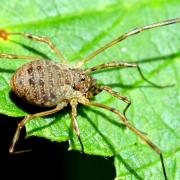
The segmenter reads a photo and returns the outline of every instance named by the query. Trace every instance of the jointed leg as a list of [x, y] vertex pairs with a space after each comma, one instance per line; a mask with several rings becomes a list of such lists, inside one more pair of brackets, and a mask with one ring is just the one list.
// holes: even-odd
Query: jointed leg
[[110, 68], [120, 67], [125, 68], [135, 68], [133, 67], [137, 68], [138, 71], [142, 79], [144, 80], [155, 87], [160, 88], [169, 87], [174, 85], [168, 85], [162, 86], [154, 83], [150, 81], [146, 78], [142, 72], [142, 71], [138, 64], [131, 63], [121, 62], [109, 62], [111, 63], [102, 64], [88, 69], [84, 72], [88, 73], [88, 74], [93, 72], [96, 71], [103, 69]]
[[84, 155], [84, 149], [83, 144], [80, 137], [80, 131], [78, 125], [76, 117], [77, 119], [77, 109], [78, 101], [76, 99], [72, 99], [70, 102], [71, 107], [72, 109], [71, 113], [72, 125], [73, 129], [77, 136], [81, 146], [82, 152]]
[[87, 100], [83, 100], [79, 101], [79, 102], [87, 106], [94, 106], [105, 109], [112, 112], [112, 113], [116, 114], [125, 125], [138, 136], [146, 143], [157, 153], [160, 155], [161, 162], [164, 176], [165, 178], [165, 180], [167, 180], [167, 178], [164, 162], [162, 153], [160, 149], [148, 138], [138, 130], [129, 123], [125, 116], [120, 113], [120, 112], [113, 108], [106, 106], [102, 104], [91, 102]]
[[100, 89], [105, 91], [112, 95], [113, 96], [123, 101], [127, 104], [124, 110], [123, 111], [124, 117], [125, 115], [127, 110], [130, 106], [131, 105], [131, 101], [126, 97], [122, 96], [118, 93], [114, 91], [110, 88], [106, 86], [100, 86]]
[[67, 63], [64, 57], [61, 52], [57, 49], [54, 43], [52, 43], [52, 42], [49, 38], [43, 37], [38, 36], [29, 34], [28, 33], [18, 32], [13, 33], [13, 32], [11, 33], [6, 33], [9, 35], [7, 36], [12, 35], [20, 35], [26, 37], [26, 38], [41, 42], [46, 43], [53, 51], [62, 61], [63, 63]]
[[80, 61], [79, 66], [80, 67], [84, 65], [89, 61], [102, 52], [109, 48], [126, 39], [131, 36], [135, 35], [144, 31], [152, 29], [158, 27], [169, 25], [173, 24], [178, 23], [180, 22], [180, 18], [175, 18], [177, 19], [173, 19], [160, 22], [148, 25], [140, 28], [136, 28], [133, 30], [127, 33], [125, 33], [125, 34], [110, 42], [105, 45], [92, 53]]
[[[126, 118], [126, 112], [130, 106], [131, 105], [131, 101], [126, 97], [119, 95], [120, 94], [114, 91], [110, 88], [106, 86], [100, 86], [100, 89], [105, 91], [112, 95], [113, 96], [123, 101], [127, 104], [124, 110], [123, 109], [123, 114]], [[139, 130], [137, 131], [140, 131], [142, 134], [147, 135], [146, 133]]]
[[11, 59], [22, 59], [35, 60], [39, 60], [42, 58], [38, 57], [28, 56], [21, 55], [7, 54], [0, 54], [0, 58]]
[[48, 111], [37, 113], [30, 115], [25, 116], [23, 120], [19, 123], [13, 138], [12, 143], [9, 149], [9, 153], [14, 154], [12, 153], [17, 153], [13, 151], [15, 150], [14, 149], [17, 142], [19, 138], [22, 128], [25, 126], [26, 122], [27, 122], [35, 118], [47, 116], [55, 113], [58, 111], [59, 111], [64, 108], [67, 104], [66, 102], [62, 102], [62, 103], [56, 106], [56, 108]]

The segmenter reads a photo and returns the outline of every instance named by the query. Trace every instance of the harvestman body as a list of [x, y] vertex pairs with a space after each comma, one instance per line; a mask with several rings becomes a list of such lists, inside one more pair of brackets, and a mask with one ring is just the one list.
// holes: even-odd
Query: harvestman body
[[[11, 80], [11, 87], [15, 94], [30, 103], [34, 105], [45, 107], [55, 107], [50, 110], [30, 115], [25, 116], [23, 120], [19, 123], [10, 147], [8, 152], [14, 153], [15, 144], [17, 143], [20, 133], [27, 121], [37, 117], [43, 117], [57, 112], [61, 110], [70, 103], [71, 109], [72, 126], [78, 138], [82, 148], [83, 153], [84, 151], [83, 145], [81, 141], [77, 120], [77, 106], [79, 103], [87, 106], [94, 106], [108, 110], [117, 115], [124, 124], [150, 146], [154, 151], [160, 155], [163, 172], [165, 179], [167, 178], [163, 157], [161, 150], [143, 134], [129, 123], [125, 115], [125, 114], [131, 103], [127, 98], [120, 95], [107, 86], [98, 85], [95, 80], [91, 77], [91, 73], [101, 69], [118, 67], [122, 68], [129, 67], [135, 67], [138, 71], [143, 79], [152, 85], [159, 88], [164, 87], [155, 84], [145, 78], [140, 68], [137, 64], [120, 62], [112, 62], [100, 65], [87, 69], [82, 69], [83, 65], [102, 52], [121, 41], [131, 36], [139, 33], [143, 31], [158, 27], [172, 24], [180, 22], [180, 18], [177, 18], [153, 24], [135, 29], [121, 36], [97, 50], [79, 62], [80, 63], [76, 66], [69, 65], [62, 54], [51, 41], [47, 38], [19, 32], [15, 33], [10, 33], [0, 29], [0, 38], [7, 40], [10, 35], [20, 35], [33, 40], [42, 42], [47, 44], [62, 61], [62, 64], [44, 60], [37, 57], [17, 55], [7, 54], [0, 54], [0, 58], [15, 59], [28, 59], [32, 61], [19, 68], [13, 76]], [[90, 101], [91, 98], [102, 91], [105, 91], [120, 100], [124, 101], [127, 105], [122, 114], [117, 110], [108, 106]]]

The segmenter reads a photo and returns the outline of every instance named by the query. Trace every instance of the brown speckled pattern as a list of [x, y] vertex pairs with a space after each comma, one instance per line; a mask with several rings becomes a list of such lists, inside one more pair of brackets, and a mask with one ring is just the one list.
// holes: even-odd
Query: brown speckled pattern
[[96, 84], [94, 80], [89, 76], [84, 73], [83, 70], [70, 68], [68, 65], [66, 65], [45, 60], [40, 60], [36, 61], [33, 61], [24, 65], [18, 69], [12, 78], [11, 83], [11, 87], [15, 94], [30, 103], [35, 105], [48, 107], [57, 105], [61, 100], [66, 99], [68, 100], [74, 97], [78, 96], [78, 92], [79, 92], [88, 98], [92, 97], [92, 95], [96, 88]]

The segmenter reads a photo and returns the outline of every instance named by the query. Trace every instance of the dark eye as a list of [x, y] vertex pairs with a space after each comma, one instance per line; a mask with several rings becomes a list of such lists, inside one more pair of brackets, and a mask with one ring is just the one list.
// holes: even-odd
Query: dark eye
[[81, 81], [84, 81], [85, 79], [85, 77], [83, 77], [82, 76]]

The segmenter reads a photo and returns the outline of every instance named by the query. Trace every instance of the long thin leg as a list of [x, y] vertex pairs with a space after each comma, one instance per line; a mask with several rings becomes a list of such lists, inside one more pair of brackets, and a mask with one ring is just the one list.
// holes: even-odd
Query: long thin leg
[[61, 52], [61, 51], [58, 50], [55, 45], [50, 39], [46, 37], [42, 37], [26, 33], [21, 32], [17, 32], [13, 33], [13, 32], [11, 33], [6, 33], [9, 35], [7, 36], [12, 35], [18, 35], [26, 37], [26, 38], [41, 42], [42, 42], [48, 45], [53, 51], [62, 61], [63, 63], [67, 63], [64, 57]]
[[78, 125], [76, 117], [77, 119], [77, 109], [78, 101], [76, 99], [72, 99], [70, 102], [71, 107], [72, 109], [71, 113], [72, 125], [73, 129], [77, 136], [80, 143], [81, 148], [82, 152], [83, 156], [84, 154], [84, 147], [80, 137], [80, 131]]
[[180, 18], [175, 18], [177, 19], [173, 19], [160, 22], [148, 25], [140, 28], [136, 28], [133, 30], [127, 33], [108, 43], [104, 46], [95, 51], [80, 61], [79, 66], [80, 67], [82, 66], [96, 56], [107, 49], [128, 38], [129, 37], [142, 32], [148, 30], [158, 27], [164, 26], [172, 24], [178, 23], [180, 22]]
[[[123, 101], [127, 104], [123, 111], [123, 114], [126, 118], [126, 113], [131, 104], [131, 101], [126, 97], [122, 96], [117, 92], [116, 92], [107, 86], [100, 86], [100, 89], [105, 91], [115, 97], [118, 98], [118, 99]], [[139, 130], [137, 131], [139, 131], [145, 135], [146, 135], [148, 134]]]
[[94, 106], [105, 109], [112, 112], [112, 113], [116, 114], [125, 125], [138, 136], [153, 149], [156, 153], [160, 155], [160, 158], [162, 166], [164, 176], [165, 180], [167, 180], [166, 170], [165, 167], [162, 153], [160, 149], [146, 136], [143, 134], [129, 123], [125, 116], [115, 109], [104, 105], [102, 104], [91, 102], [86, 99], [82, 99], [78, 101], [80, 102], [78, 103], [81, 103], [87, 106]]
[[100, 86], [100, 89], [105, 91], [115, 97], [123, 101], [127, 104], [124, 110], [123, 111], [124, 117], [125, 115], [127, 110], [130, 106], [131, 105], [131, 101], [126, 97], [122, 96], [118, 93], [114, 91], [110, 88], [107, 86]]
[[23, 120], [19, 123], [13, 138], [12, 143], [9, 149], [9, 153], [14, 154], [12, 153], [17, 153], [13, 151], [15, 150], [14, 149], [16, 144], [18, 140], [22, 129], [28, 121], [29, 121], [35, 118], [47, 116], [55, 113], [58, 111], [59, 111], [64, 108], [67, 104], [66, 102], [62, 102], [61, 104], [57, 105], [55, 109], [50, 110], [43, 112], [37, 113], [30, 115], [25, 116]]
[[39, 57], [35, 57], [31, 56], [21, 55], [7, 54], [0, 54], [0, 58], [11, 59], [22, 59], [35, 60], [41, 60], [41, 58]]
[[121, 67], [124, 68], [122, 67], [127, 68], [137, 68], [138, 71], [142, 79], [155, 87], [158, 88], [170, 87], [174, 85], [161, 85], [155, 84], [155, 83], [148, 80], [144, 75], [141, 69], [138, 64], [131, 63], [121, 62], [111, 62], [109, 63], [103, 64], [90, 68], [84, 71], [88, 74], [98, 70], [109, 68]]

